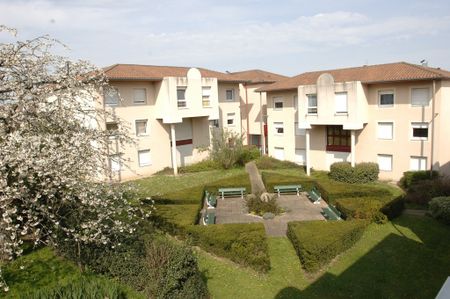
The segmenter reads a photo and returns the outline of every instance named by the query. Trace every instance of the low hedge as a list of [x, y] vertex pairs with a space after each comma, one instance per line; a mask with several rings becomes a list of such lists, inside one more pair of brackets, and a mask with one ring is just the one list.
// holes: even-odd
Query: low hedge
[[432, 199], [429, 203], [429, 211], [432, 217], [450, 225], [450, 197], [437, 197]]
[[403, 176], [400, 180], [400, 186], [401, 186], [406, 189], [409, 189], [410, 186], [415, 184], [420, 181], [426, 180], [435, 179], [439, 177], [439, 173], [436, 171], [408, 171], [403, 173]]
[[261, 176], [267, 191], [270, 192], [274, 192], [274, 185], [283, 185], [300, 184], [304, 190], [310, 190], [315, 185], [315, 181], [306, 177], [284, 175], [265, 171], [263, 171]]
[[304, 172], [304, 167], [297, 164], [296, 163], [284, 160], [279, 160], [269, 156], [262, 156], [256, 160], [255, 161], [256, 165], [259, 170], [264, 170], [285, 169], [292, 169], [290, 168], [298, 169]]
[[264, 227], [262, 223], [256, 223], [244, 224], [241, 223], [237, 224], [218, 224], [206, 226], [189, 226], [188, 232], [194, 244], [209, 252], [219, 256], [227, 258], [241, 265], [250, 267], [261, 272], [267, 272], [270, 268], [270, 260], [268, 251], [268, 247], [266, 235]]
[[303, 267], [308, 272], [315, 272], [326, 265], [339, 254], [352, 247], [361, 237], [367, 224], [365, 220], [354, 220], [350, 221], [332, 221], [328, 222], [324, 221], [292, 222], [288, 223], [288, 237], [292, 243], [299, 257]]
[[377, 163], [368, 162], [358, 163], [353, 168], [349, 162], [336, 162], [331, 165], [329, 175], [334, 180], [351, 184], [360, 184], [372, 182], [378, 180], [379, 168]]
[[177, 234], [184, 233], [187, 226], [192, 225], [198, 223], [200, 215], [200, 208], [198, 204], [191, 204], [187, 205], [177, 204], [168, 204], [166, 205], [156, 205], [155, 210], [151, 216], [151, 219], [157, 227], [163, 230], [173, 234]]
[[249, 176], [247, 173], [243, 173], [238, 175], [218, 180], [205, 185], [204, 189], [211, 193], [217, 193], [219, 188], [245, 187], [247, 191], [247, 193], [251, 193], [251, 185], [250, 181]]

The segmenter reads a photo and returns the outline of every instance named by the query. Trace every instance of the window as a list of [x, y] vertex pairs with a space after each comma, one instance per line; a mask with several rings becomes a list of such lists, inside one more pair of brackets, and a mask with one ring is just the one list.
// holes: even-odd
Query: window
[[211, 87], [209, 86], [206, 86], [202, 87], [202, 106], [205, 107], [210, 107], [210, 103]]
[[281, 98], [274, 98], [274, 110], [282, 110], [283, 108], [283, 99]]
[[348, 105], [347, 92], [338, 92], [340, 93], [335, 93], [335, 108], [336, 113], [347, 113], [348, 111]]
[[378, 157], [378, 163], [380, 171], [392, 171], [392, 167], [393, 157], [392, 155], [379, 154]]
[[209, 123], [210, 127], [220, 128], [219, 127], [219, 120], [215, 119], [217, 120], [210, 120]]
[[329, 151], [350, 152], [351, 150], [350, 130], [343, 130], [342, 126], [327, 126], [327, 143], [326, 150]]
[[105, 105], [110, 106], [118, 106], [120, 97], [119, 94], [118, 89], [113, 87], [108, 87], [110, 88], [105, 88], [104, 95]]
[[293, 105], [295, 110], [298, 110], [298, 95], [294, 95], [293, 100]]
[[298, 122], [296, 122], [295, 125], [295, 135], [298, 136], [305, 136], [306, 132], [306, 130], [304, 129], [300, 129], [298, 125]]
[[378, 122], [378, 139], [388, 140], [392, 140], [393, 138], [393, 123], [391, 122]]
[[394, 103], [394, 93], [391, 89], [390, 91], [379, 91], [378, 95], [379, 101], [379, 106], [382, 107], [393, 107]]
[[261, 144], [261, 135], [250, 135], [251, 145], [260, 146]]
[[109, 160], [111, 172], [119, 172], [121, 169], [120, 156], [118, 155], [113, 155], [109, 157]]
[[295, 149], [295, 163], [299, 164], [300, 165], [305, 165], [306, 159], [306, 153], [305, 149]]
[[284, 126], [283, 122], [274, 122], [275, 135], [280, 135], [284, 134]]
[[226, 100], [229, 101], [234, 101], [234, 97], [235, 97], [234, 93], [234, 89], [227, 89], [226, 92]]
[[418, 107], [424, 106], [428, 106], [431, 97], [429, 88], [412, 88], [411, 93], [411, 105], [414, 106], [420, 106]]
[[106, 125], [106, 130], [109, 131], [114, 132], [112, 131], [117, 131], [119, 129], [118, 124], [119, 123], [113, 122], [107, 122]]
[[308, 104], [308, 114], [316, 114], [318, 113], [317, 104], [317, 95], [315, 94], [309, 94], [308, 96], [307, 94]]
[[425, 157], [417, 157], [411, 156], [410, 159], [410, 170], [415, 171], [427, 170], [427, 158]]
[[177, 104], [178, 108], [182, 108], [187, 107], [187, 104], [185, 95], [186, 91], [186, 87], [177, 87]]
[[284, 160], [284, 148], [280, 147], [275, 147], [274, 150], [274, 158], [278, 159], [279, 160]]
[[139, 165], [140, 167], [147, 166], [151, 165], [151, 159], [150, 150], [148, 149], [144, 150], [139, 150], [138, 153], [138, 157]]
[[148, 135], [147, 128], [148, 121], [146, 120], [136, 120], [135, 123], [136, 132], [136, 136], [143, 136]]
[[137, 88], [139, 89], [134, 89], [133, 102], [135, 104], [145, 104], [147, 99], [146, 90], [145, 88]]
[[234, 126], [235, 124], [235, 113], [227, 113], [227, 125], [230, 126]]
[[415, 123], [411, 123], [411, 128], [412, 140], [428, 140], [428, 123], [423, 123], [417, 122]]

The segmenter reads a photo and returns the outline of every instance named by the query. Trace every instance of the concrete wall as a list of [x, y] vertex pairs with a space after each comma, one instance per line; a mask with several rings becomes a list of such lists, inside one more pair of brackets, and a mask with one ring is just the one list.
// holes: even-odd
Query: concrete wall
[[[229, 84], [221, 83], [218, 87], [219, 113], [219, 117], [220, 121], [219, 123], [220, 127], [229, 130], [238, 134], [243, 134], [242, 126], [241, 113], [241, 102], [239, 90], [239, 84]], [[233, 101], [226, 100], [226, 90], [234, 90], [234, 97]], [[227, 125], [227, 114], [234, 113], [234, 125]]]

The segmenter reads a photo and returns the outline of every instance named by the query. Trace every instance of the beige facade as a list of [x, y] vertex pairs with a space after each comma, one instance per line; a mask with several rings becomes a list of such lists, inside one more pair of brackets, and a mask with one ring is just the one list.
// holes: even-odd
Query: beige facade
[[[296, 162], [317, 170], [328, 170], [331, 164], [338, 161], [347, 161], [352, 163], [365, 162], [374, 162], [380, 164], [380, 179], [399, 180], [406, 170], [426, 170], [432, 168], [450, 176], [450, 155], [449, 146], [450, 118], [446, 117], [450, 111], [450, 80], [404, 80], [400, 82], [373, 83], [369, 84], [357, 81], [336, 82], [331, 74], [324, 73], [317, 77], [317, 84], [299, 85], [296, 89], [267, 91], [269, 135], [269, 154], [277, 158]], [[293, 99], [298, 97], [298, 105]]]

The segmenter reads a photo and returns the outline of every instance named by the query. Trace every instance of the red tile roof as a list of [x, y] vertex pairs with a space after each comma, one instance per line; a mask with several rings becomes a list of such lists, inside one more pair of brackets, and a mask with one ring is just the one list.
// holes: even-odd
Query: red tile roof
[[261, 83], [273, 83], [282, 80], [286, 79], [289, 77], [270, 72], [257, 69], [253, 69], [255, 70], [250, 70], [235, 72], [230, 73], [230, 75], [240, 77], [238, 78], [244, 79], [254, 84]]
[[[159, 81], [166, 77], [186, 77], [188, 71], [190, 67], [159, 66], [149, 65], [122, 64], [117, 64], [110, 66], [103, 69], [107, 77], [111, 80], [144, 80]], [[202, 68], [198, 68], [202, 76], [202, 77], [215, 78], [222, 82], [244, 82], [248, 80], [243, 79], [238, 76], [233, 76], [229, 74], [214, 71]]]
[[402, 81], [417, 80], [450, 79], [450, 72], [442, 69], [429, 67], [403, 62], [394, 63], [374, 65], [339, 69], [308, 72], [283, 80], [277, 82], [267, 86], [259, 88], [257, 91], [265, 91], [288, 90], [295, 89], [301, 85], [312, 85], [316, 84], [318, 77], [325, 72], [331, 74], [336, 82], [360, 81], [365, 84]]

